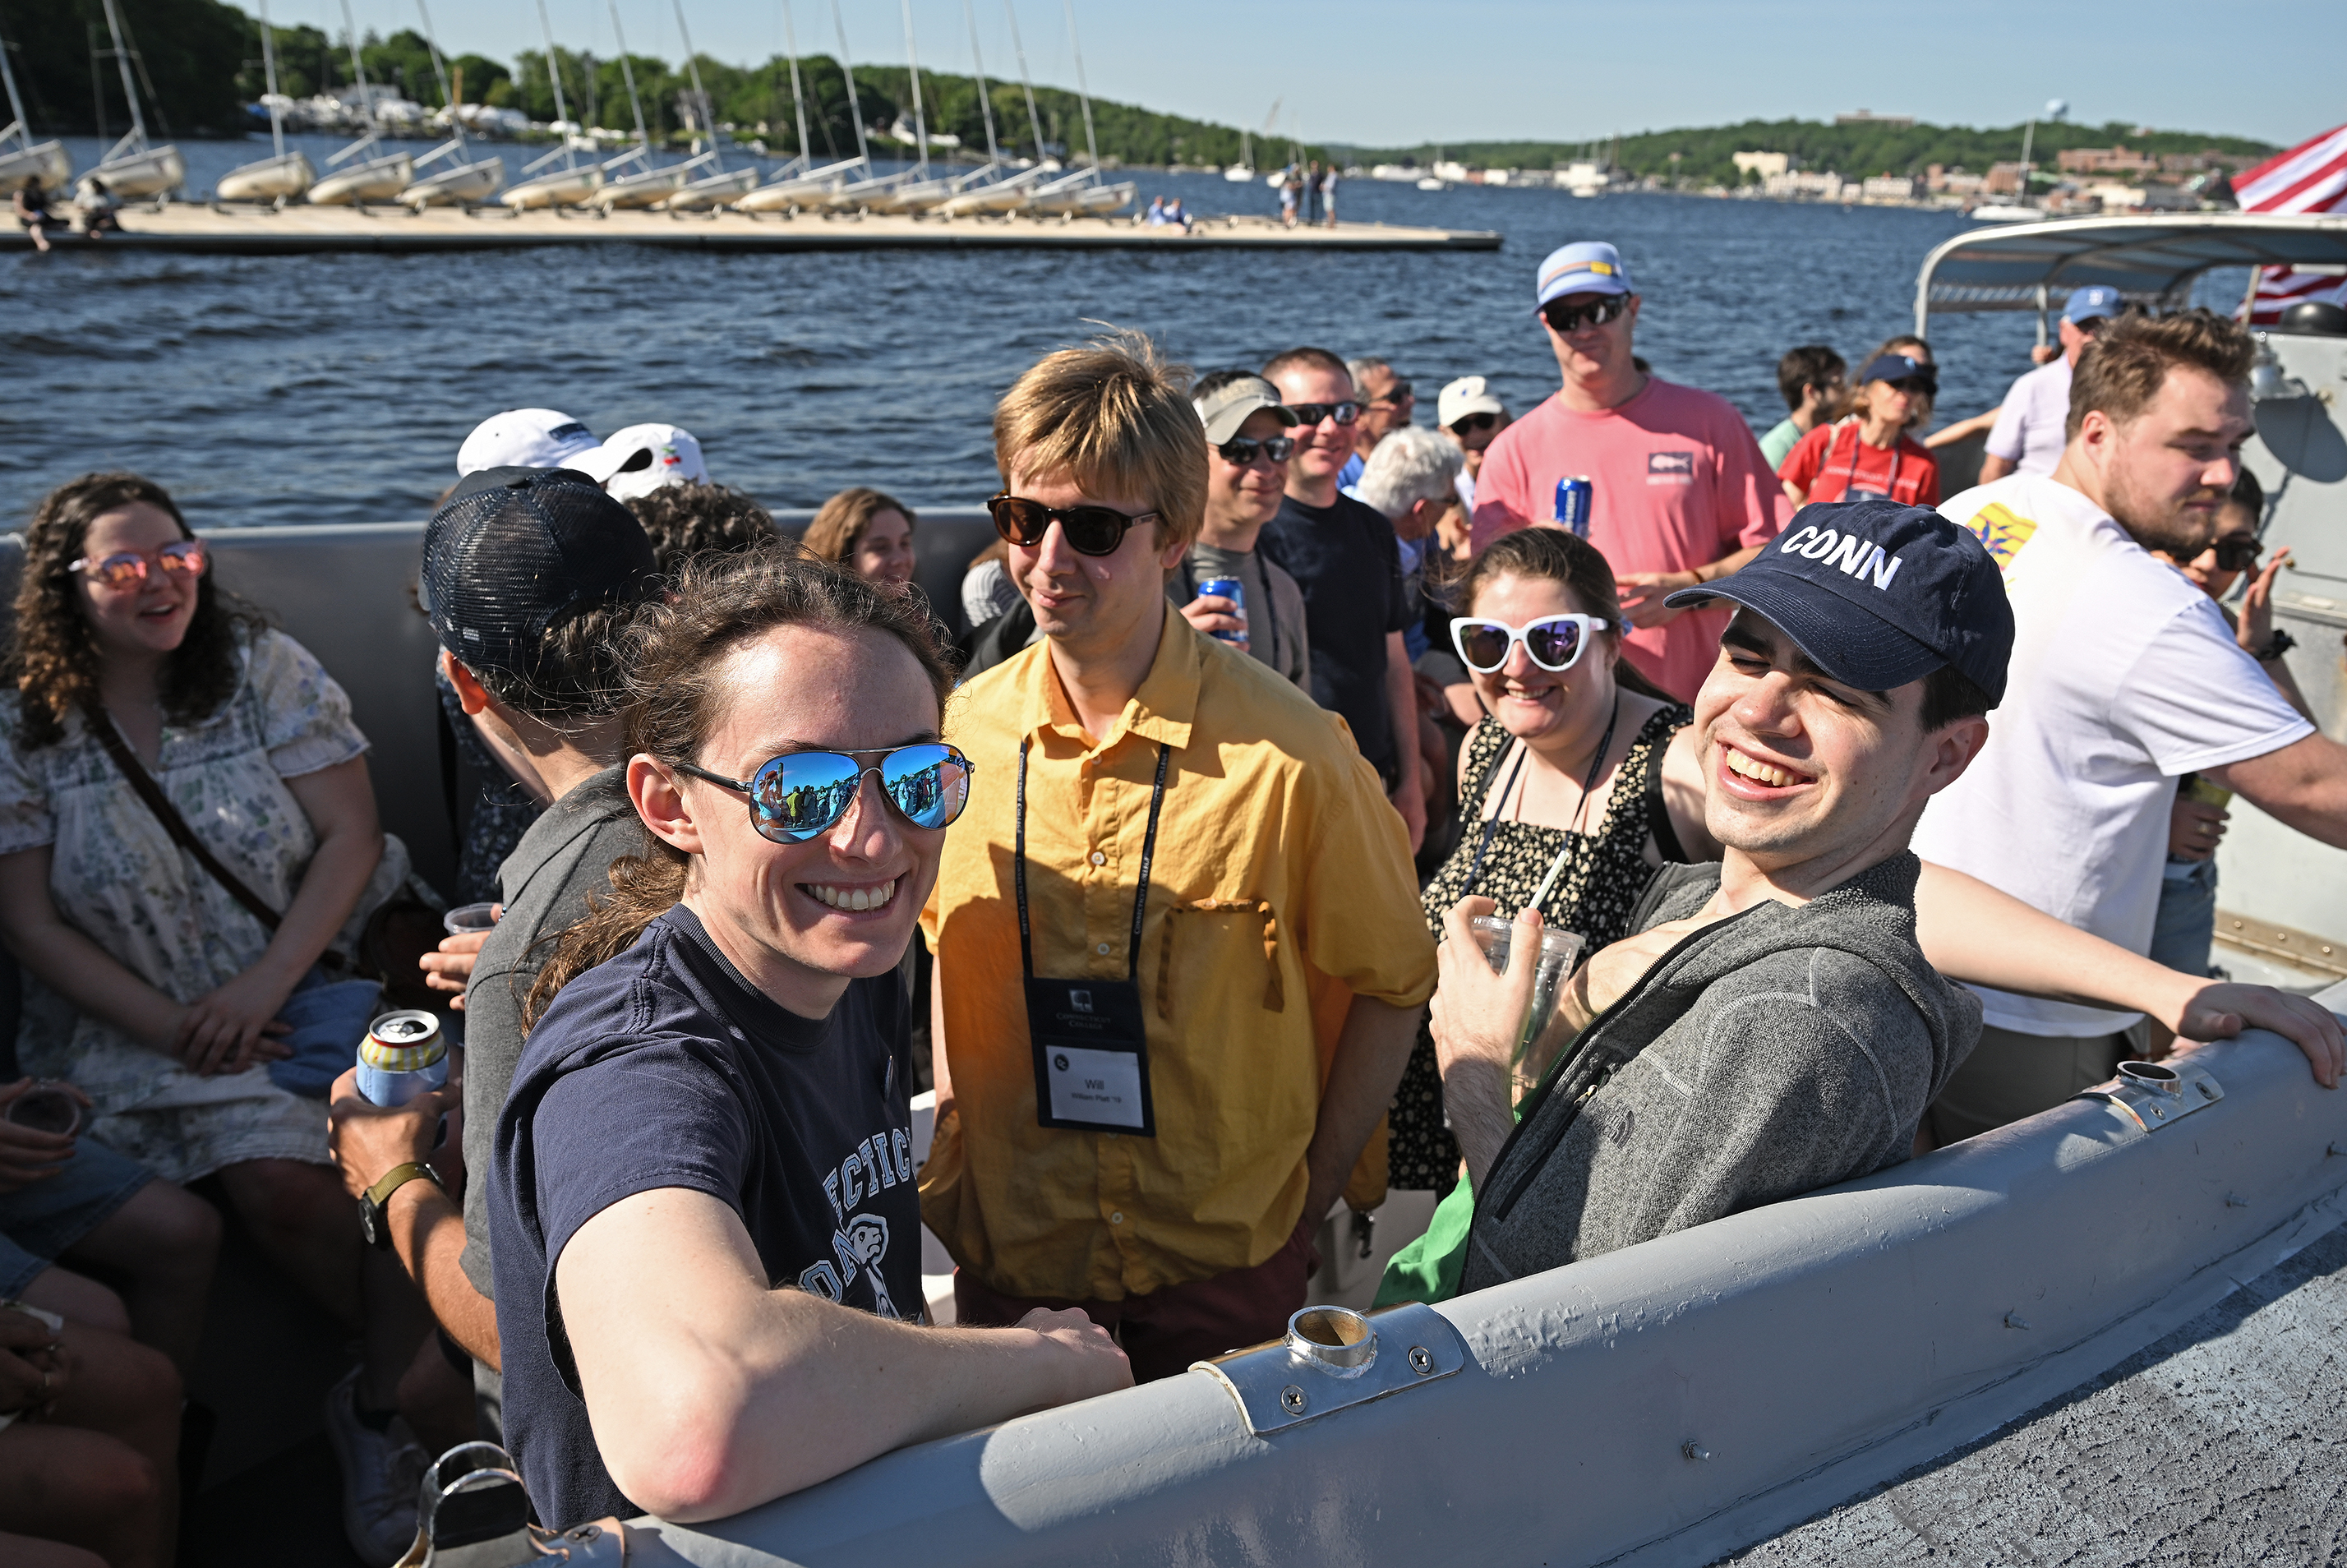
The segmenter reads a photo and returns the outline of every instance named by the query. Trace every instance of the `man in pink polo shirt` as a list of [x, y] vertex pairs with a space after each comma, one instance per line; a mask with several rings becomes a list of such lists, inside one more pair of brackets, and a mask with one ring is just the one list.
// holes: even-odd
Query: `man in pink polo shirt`
[[1503, 534], [1529, 526], [1556, 526], [1559, 480], [1586, 476], [1594, 488], [1585, 532], [1614, 568], [1631, 630], [1624, 649], [1639, 670], [1667, 692], [1690, 702], [1714, 662], [1728, 612], [1720, 607], [1673, 611], [1663, 601], [1674, 590], [1732, 574], [1781, 529], [1792, 509], [1742, 415], [1717, 395], [1662, 380], [1636, 368], [1631, 344], [1641, 301], [1614, 245], [1588, 241], [1561, 247], [1541, 264], [1536, 304], [1562, 374], [1562, 390], [1493, 439], [1477, 478], [1471, 540], [1478, 551]]

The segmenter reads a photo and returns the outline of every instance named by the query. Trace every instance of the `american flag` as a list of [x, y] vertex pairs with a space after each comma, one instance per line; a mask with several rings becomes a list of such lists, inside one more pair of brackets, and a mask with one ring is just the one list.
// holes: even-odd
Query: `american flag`
[[[2339, 126], [2245, 172], [2232, 183], [2242, 211], [2284, 213], [2347, 212], [2347, 126]], [[2285, 266], [2262, 269], [2251, 302], [2251, 325], [2276, 325], [2284, 308], [2304, 300], [2322, 300], [2347, 305], [2347, 277], [2300, 272]]]

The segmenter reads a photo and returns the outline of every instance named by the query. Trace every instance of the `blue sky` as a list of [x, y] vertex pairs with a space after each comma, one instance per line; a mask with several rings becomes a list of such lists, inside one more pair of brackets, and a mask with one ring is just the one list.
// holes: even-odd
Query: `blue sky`
[[[2347, 7], [2333, 0], [2274, 0], [2236, 12], [2178, 0], [2139, 0], [2124, 6], [1968, 0], [1860, 9], [1779, 0], [1655, 0], [1604, 5], [1478, 0], [1266, 5], [1221, 0], [1145, 5], [1074, 0], [1090, 86], [1099, 96], [1258, 128], [1276, 98], [1288, 133], [1365, 145], [1511, 138], [1574, 140], [1645, 129], [1783, 118], [1819, 118], [1860, 107], [1945, 123], [2014, 124], [2057, 96], [2070, 102], [2073, 118], [2249, 135], [2288, 145], [2347, 119], [2347, 93], [2336, 65], [2347, 42]], [[782, 0], [684, 0], [695, 46], [720, 59], [759, 61], [782, 48]], [[446, 47], [505, 58], [538, 44], [535, 0], [439, 0], [433, 15]], [[1076, 85], [1062, 0], [1016, 0], [1030, 67], [1037, 81]], [[962, 0], [910, 0], [922, 66], [967, 73], [971, 46]], [[901, 0], [839, 0], [853, 58], [903, 61]], [[607, 0], [545, 0], [559, 43], [609, 56], [613, 43]], [[673, 59], [682, 54], [671, 0], [618, 0], [631, 48]], [[1016, 75], [1003, 0], [971, 0], [989, 75]], [[801, 49], [835, 53], [830, 0], [792, 0]], [[415, 26], [415, 0], [351, 0], [362, 30]], [[271, 0], [273, 17], [341, 31], [340, 0]]]

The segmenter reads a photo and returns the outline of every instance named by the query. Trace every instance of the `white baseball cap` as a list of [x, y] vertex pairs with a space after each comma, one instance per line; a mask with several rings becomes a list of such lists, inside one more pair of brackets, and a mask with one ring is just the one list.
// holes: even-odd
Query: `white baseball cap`
[[1486, 377], [1471, 375], [1453, 380], [1441, 389], [1438, 404], [1438, 424], [1447, 427], [1470, 415], [1480, 413], [1505, 415], [1504, 403], [1488, 391]]
[[710, 481], [700, 443], [690, 432], [672, 425], [653, 423], [627, 426], [568, 465], [600, 482], [609, 495], [622, 501], [643, 496], [668, 485]]
[[597, 441], [586, 425], [564, 413], [546, 408], [528, 408], [501, 412], [480, 423], [463, 442], [456, 460], [459, 477], [488, 468], [506, 467], [555, 468], [572, 466], [569, 460], [596, 449]]

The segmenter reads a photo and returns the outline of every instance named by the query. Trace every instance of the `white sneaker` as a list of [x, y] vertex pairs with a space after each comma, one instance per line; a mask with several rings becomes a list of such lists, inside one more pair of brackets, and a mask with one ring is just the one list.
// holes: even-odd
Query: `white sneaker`
[[324, 1425], [343, 1475], [343, 1522], [350, 1545], [368, 1568], [391, 1568], [410, 1550], [417, 1526], [418, 1489], [430, 1460], [403, 1419], [395, 1417], [387, 1432], [377, 1433], [358, 1420], [355, 1395], [361, 1369], [354, 1368], [329, 1393], [324, 1403]]

